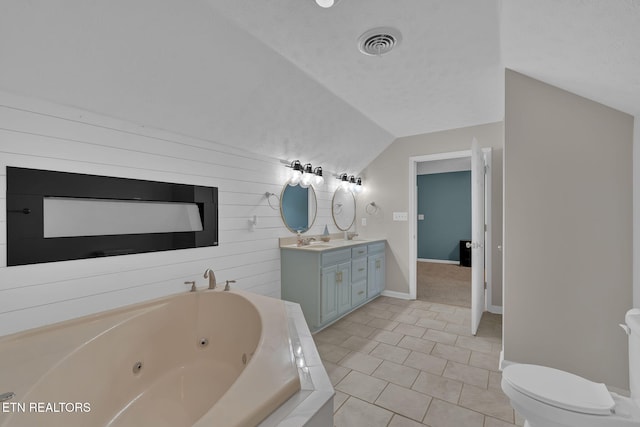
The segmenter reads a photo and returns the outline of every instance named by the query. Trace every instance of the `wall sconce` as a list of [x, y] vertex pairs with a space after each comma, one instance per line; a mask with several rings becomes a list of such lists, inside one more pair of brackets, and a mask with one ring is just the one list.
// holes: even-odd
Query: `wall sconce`
[[299, 160], [295, 160], [288, 166], [292, 169], [289, 181], [289, 185], [294, 186], [298, 185], [298, 184], [304, 188], [308, 188], [311, 184], [320, 185], [325, 181], [322, 175], [322, 167], [319, 166], [314, 169], [311, 163], [306, 163], [303, 167]]
[[361, 193], [363, 189], [362, 178], [360, 177], [355, 177], [354, 175], [348, 176], [346, 172], [341, 174], [336, 177], [341, 181], [340, 186], [346, 190], [347, 189], [352, 192], [357, 194]]

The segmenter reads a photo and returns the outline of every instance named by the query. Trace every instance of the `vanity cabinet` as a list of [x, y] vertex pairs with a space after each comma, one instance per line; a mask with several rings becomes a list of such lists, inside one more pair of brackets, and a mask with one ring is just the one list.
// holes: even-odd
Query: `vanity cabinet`
[[384, 242], [381, 243], [369, 245], [370, 249], [368, 258], [367, 291], [367, 297], [370, 298], [378, 294], [384, 290], [385, 284], [385, 261]]
[[299, 303], [311, 331], [315, 331], [325, 326], [380, 294], [384, 287], [384, 240], [373, 243], [350, 244], [346, 247], [339, 247], [321, 250], [312, 248], [281, 247], [282, 299]]
[[320, 320], [322, 324], [335, 319], [338, 315], [343, 314], [351, 309], [351, 285], [348, 279], [351, 270], [351, 266], [348, 262], [322, 268], [321, 275], [321, 283]]

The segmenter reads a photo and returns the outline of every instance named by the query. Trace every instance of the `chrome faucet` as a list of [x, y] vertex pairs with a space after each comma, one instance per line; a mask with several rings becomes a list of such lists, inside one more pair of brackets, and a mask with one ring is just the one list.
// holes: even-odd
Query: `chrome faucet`
[[196, 282], [194, 281], [185, 281], [184, 284], [191, 284], [191, 287], [190, 292], [196, 292], [197, 290], [196, 286]]
[[204, 279], [208, 278], [209, 280], [209, 285], [208, 289], [211, 289], [209, 290], [215, 289], [216, 285], [216, 279], [215, 274], [211, 268], [209, 268], [205, 271], [204, 275]]
[[311, 241], [315, 241], [316, 240], [314, 237], [311, 237], [307, 238], [302, 238], [300, 241], [299, 246], [303, 246], [310, 245]]

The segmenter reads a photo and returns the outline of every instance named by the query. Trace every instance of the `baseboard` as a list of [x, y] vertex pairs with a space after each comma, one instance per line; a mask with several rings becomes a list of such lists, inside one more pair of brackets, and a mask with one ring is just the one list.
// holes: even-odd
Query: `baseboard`
[[381, 294], [383, 296], [407, 300], [410, 300], [410, 294], [401, 292], [387, 290], [383, 290]]
[[501, 306], [488, 305], [487, 307], [487, 311], [494, 314], [503, 314], [503, 307]]
[[427, 262], [434, 263], [449, 264], [458, 265], [461, 263], [458, 261], [446, 260], [430, 259], [426, 259], [418, 258], [417, 261], [420, 262]]
[[501, 371], [508, 366], [517, 363], [507, 360], [504, 359], [504, 350], [501, 350], [500, 353], [499, 367], [500, 371]]

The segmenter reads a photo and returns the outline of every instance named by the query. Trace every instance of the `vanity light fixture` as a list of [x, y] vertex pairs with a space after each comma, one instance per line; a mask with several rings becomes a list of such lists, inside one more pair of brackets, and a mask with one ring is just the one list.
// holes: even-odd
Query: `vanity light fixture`
[[339, 2], [339, 0], [315, 0], [316, 4], [321, 7], [324, 8], [329, 8], [333, 6]]
[[292, 169], [289, 180], [289, 185], [294, 186], [299, 185], [304, 188], [308, 188], [311, 184], [320, 185], [324, 182], [322, 167], [319, 166], [314, 169], [311, 163], [307, 163], [303, 166], [299, 160], [295, 160], [290, 163], [286, 162], [286, 166]]
[[356, 180], [356, 184], [354, 189], [355, 193], [359, 194], [360, 193], [363, 191], [362, 178], [360, 177], [359, 176]]
[[319, 166], [315, 168], [313, 172], [315, 174], [314, 183], [316, 185], [321, 185], [324, 181], [323, 175], [322, 168], [323, 167]]
[[362, 178], [357, 176], [357, 178], [353, 175], [349, 176], [347, 173], [343, 173], [335, 177], [341, 181], [340, 185], [343, 189], [351, 191], [353, 193], [357, 194], [361, 193], [363, 189]]
[[301, 162], [298, 160], [294, 160], [289, 167], [292, 169], [290, 176], [289, 185], [294, 186], [296, 186], [301, 180], [303, 172], [303, 168]]
[[348, 187], [350, 191], [354, 192], [355, 191], [356, 183], [356, 179], [354, 175], [351, 175], [349, 178], [349, 183]]
[[313, 168], [311, 164], [312, 163], [308, 163], [304, 165], [303, 169], [303, 173], [302, 177], [300, 181], [300, 185], [304, 188], [308, 188], [311, 184], [313, 180]]
[[336, 177], [341, 181], [340, 186], [344, 189], [348, 189], [349, 185], [349, 179], [347, 174], [345, 173], [343, 173]]

